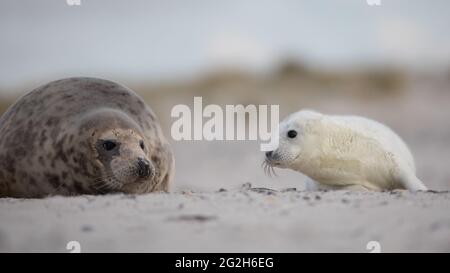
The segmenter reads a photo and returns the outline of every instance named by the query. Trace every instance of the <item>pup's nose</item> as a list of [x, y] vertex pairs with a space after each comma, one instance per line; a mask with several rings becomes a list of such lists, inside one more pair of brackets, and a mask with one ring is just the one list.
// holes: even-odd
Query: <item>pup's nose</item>
[[270, 158], [272, 155], [273, 151], [267, 151], [265, 154], [267, 158]]
[[151, 169], [149, 161], [145, 159], [139, 158], [138, 161], [138, 174], [140, 178], [145, 179], [150, 177], [151, 175]]

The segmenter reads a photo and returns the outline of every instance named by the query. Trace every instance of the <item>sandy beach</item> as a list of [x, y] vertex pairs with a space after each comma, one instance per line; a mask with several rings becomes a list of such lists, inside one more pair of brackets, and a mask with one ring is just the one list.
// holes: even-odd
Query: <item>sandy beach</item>
[[248, 183], [238, 188], [199, 193], [189, 191], [166, 194], [151, 194], [139, 196], [113, 195], [107, 196], [54, 197], [43, 200], [0, 199], [0, 252], [68, 252], [65, 245], [70, 241], [80, 241], [82, 252], [316, 252], [370, 252], [365, 248], [369, 241], [379, 241], [382, 252], [450, 252], [450, 222], [450, 192], [436, 193], [431, 192], [413, 193], [399, 191], [390, 193], [320, 192], [303, 192], [291, 188], [280, 191], [276, 191], [265, 188], [253, 188]]

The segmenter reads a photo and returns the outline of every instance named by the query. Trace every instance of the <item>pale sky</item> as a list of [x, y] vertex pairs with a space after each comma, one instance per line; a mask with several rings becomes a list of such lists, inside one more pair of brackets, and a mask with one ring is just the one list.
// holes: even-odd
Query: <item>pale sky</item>
[[282, 58], [294, 57], [316, 66], [336, 67], [366, 64], [392, 64], [414, 69], [434, 67], [443, 68], [450, 67], [450, 0], [381, 0], [382, 6], [370, 6], [363, 0], [225, 0], [221, 1], [203, 0], [163, 0], [159, 1], [133, 0], [81, 0], [82, 6], [69, 7], [64, 0], [0, 0], [0, 90], [11, 90], [15, 88], [68, 76], [84, 75], [131, 81], [150, 81], [167, 80], [198, 75], [208, 70], [231, 66], [256, 71], [265, 71], [274, 67]]

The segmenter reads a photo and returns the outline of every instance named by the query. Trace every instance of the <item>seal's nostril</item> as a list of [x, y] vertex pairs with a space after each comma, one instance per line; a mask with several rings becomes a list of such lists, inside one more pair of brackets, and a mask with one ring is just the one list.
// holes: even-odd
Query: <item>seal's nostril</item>
[[271, 157], [273, 152], [274, 151], [270, 151], [266, 152], [266, 157]]
[[138, 160], [138, 174], [140, 178], [149, 178], [151, 174], [151, 171], [150, 164], [147, 160], [140, 158]]

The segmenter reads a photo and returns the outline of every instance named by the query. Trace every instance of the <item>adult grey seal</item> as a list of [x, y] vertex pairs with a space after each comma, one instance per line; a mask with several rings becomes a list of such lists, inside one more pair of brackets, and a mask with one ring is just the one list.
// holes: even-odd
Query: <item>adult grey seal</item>
[[383, 190], [406, 189], [413, 191], [427, 190], [426, 186], [417, 178], [414, 160], [410, 150], [401, 138], [389, 128], [383, 124], [363, 117], [327, 115], [308, 110], [304, 110], [292, 114], [280, 123], [279, 147], [266, 153], [265, 163], [269, 170], [273, 167], [286, 168], [301, 172], [309, 178], [307, 185], [307, 190], [328, 189], [361, 190], [372, 190], [379, 191]]
[[168, 191], [174, 172], [174, 158], [170, 147], [163, 134], [156, 116], [140, 97], [128, 88], [110, 81], [93, 78], [69, 78], [52, 82], [36, 89], [21, 98], [4, 113], [0, 120], [0, 197], [40, 198], [51, 195], [101, 194], [118, 192], [139, 194], [157, 191]]

